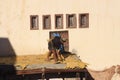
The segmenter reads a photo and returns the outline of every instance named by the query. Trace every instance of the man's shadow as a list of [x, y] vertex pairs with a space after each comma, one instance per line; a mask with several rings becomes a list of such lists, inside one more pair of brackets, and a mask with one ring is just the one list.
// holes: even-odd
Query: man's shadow
[[16, 54], [11, 43], [10, 42], [8, 38], [0, 38], [0, 80], [9, 80], [7, 77], [11, 75], [16, 75], [16, 70], [14, 66], [14, 65], [16, 61]]

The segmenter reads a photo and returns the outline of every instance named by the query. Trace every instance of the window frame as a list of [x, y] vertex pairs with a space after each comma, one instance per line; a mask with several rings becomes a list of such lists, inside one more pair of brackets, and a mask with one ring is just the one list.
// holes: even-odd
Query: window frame
[[[79, 14], [79, 28], [89, 28], [89, 13], [81, 13], [83, 14]], [[86, 24], [84, 25], [83, 26], [81, 21], [82, 19], [81, 18], [83, 17], [81, 16], [86, 16], [87, 20], [86, 18], [86, 22], [83, 22]]]
[[[76, 28], [77, 26], [77, 21], [76, 14], [66, 14], [66, 28]], [[70, 16], [73, 16], [73, 20], [74, 18], [73, 22], [73, 26], [69, 26], [70, 24]]]
[[[30, 30], [39, 30], [39, 16], [37, 15], [30, 15]], [[33, 22], [33, 18], [37, 18], [36, 19], [35, 25], [37, 26], [34, 26]]]
[[[55, 14], [55, 29], [63, 29], [63, 14]], [[57, 25], [57, 21], [56, 21], [58, 16], [59, 17], [61, 18], [61, 24], [59, 28]]]
[[[45, 28], [46, 30], [49, 29], [51, 29], [51, 15], [43, 15], [42, 18], [43, 26], [42, 24], [44, 30]], [[46, 25], [45, 22], [45, 18], [48, 17], [49, 22], [49, 26], [44, 26]], [[48, 28], [47, 29], [47, 27], [48, 27]]]

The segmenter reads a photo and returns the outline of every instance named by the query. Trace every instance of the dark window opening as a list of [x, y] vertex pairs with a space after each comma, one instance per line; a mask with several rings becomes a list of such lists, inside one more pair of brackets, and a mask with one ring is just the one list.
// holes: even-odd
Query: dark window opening
[[66, 17], [66, 22], [67, 28], [75, 28], [76, 26], [76, 15], [74, 14], [67, 14]]
[[79, 27], [82, 28], [88, 28], [89, 26], [89, 14], [79, 14]]
[[51, 20], [50, 15], [44, 15], [43, 18], [43, 29], [50, 29], [51, 27]]
[[38, 30], [39, 29], [38, 22], [38, 15], [31, 15], [30, 18], [30, 29], [34, 30]]
[[55, 28], [58, 29], [62, 29], [63, 27], [63, 15], [55, 15]]

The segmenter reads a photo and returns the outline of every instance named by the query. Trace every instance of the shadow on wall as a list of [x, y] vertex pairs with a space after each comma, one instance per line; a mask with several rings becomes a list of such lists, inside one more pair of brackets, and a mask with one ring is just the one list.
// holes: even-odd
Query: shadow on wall
[[14, 50], [8, 38], [0, 38], [0, 80], [8, 80], [6, 79], [8, 75], [15, 75], [16, 74], [16, 70], [14, 66], [14, 65], [16, 61], [16, 55]]
[[0, 38], [0, 56], [3, 56], [1, 57], [6, 56], [16, 56], [15, 52], [8, 38]]

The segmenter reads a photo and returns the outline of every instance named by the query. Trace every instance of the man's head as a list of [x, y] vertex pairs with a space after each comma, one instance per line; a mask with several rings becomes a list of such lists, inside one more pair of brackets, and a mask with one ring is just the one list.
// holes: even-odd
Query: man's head
[[53, 37], [60, 37], [60, 34], [58, 33], [53, 33]]

